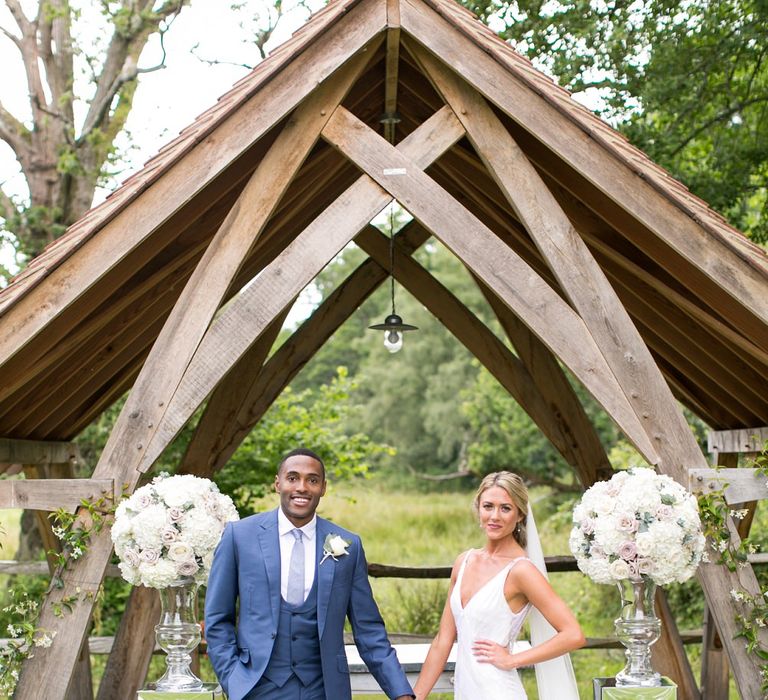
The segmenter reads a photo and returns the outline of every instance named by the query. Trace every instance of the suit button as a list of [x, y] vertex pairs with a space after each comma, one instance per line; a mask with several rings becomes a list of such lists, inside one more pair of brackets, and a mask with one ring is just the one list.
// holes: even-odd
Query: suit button
[[292, 637], [292, 641], [297, 641], [298, 637], [295, 635], [293, 636]]
[[296, 661], [292, 661], [292, 667], [294, 667], [298, 664], [297, 663]]
[[276, 633], [272, 632], [274, 633], [271, 633], [271, 638], [274, 639], [276, 638]]

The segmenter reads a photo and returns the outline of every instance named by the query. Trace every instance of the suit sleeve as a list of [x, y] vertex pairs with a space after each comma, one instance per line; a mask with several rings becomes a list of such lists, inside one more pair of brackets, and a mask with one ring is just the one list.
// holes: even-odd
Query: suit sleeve
[[236, 616], [238, 592], [238, 570], [232, 523], [228, 523], [215, 552], [208, 581], [205, 602], [205, 637], [207, 642], [209, 658], [218, 679], [226, 694], [228, 679], [237, 660]]
[[389, 698], [396, 698], [404, 695], [413, 696], [413, 691], [399, 662], [396, 653], [388, 639], [384, 623], [374, 598], [368, 577], [367, 563], [362, 544], [358, 539], [359, 548], [353, 576], [352, 587], [348, 612], [356, 645], [361, 657], [371, 673]]

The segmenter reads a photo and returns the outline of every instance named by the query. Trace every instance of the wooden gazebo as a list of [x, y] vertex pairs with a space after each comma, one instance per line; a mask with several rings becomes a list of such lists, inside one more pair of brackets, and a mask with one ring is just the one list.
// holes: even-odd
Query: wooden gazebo
[[[180, 469], [208, 477], [221, 467], [273, 400], [323, 343], [389, 275], [388, 241], [368, 222], [394, 198], [415, 217], [396, 237], [395, 277], [454, 333], [522, 405], [587, 486], [612, 472], [606, 454], [558, 363], [581, 382], [649, 462], [687, 486], [689, 469], [708, 466], [676, 402], [682, 402], [717, 430], [768, 425], [768, 257], [617, 133], [585, 109], [452, 0], [334, 0], [110, 197], [37, 257], [0, 296], [0, 463], [65, 462], [67, 443], [126, 391], [131, 391], [91, 479], [56, 481], [55, 487], [27, 480], [2, 502], [46, 510], [102, 490], [132, 489], [199, 406], [208, 402]], [[59, 700], [88, 697], [89, 677], [84, 647], [94, 599], [112, 553], [109, 533], [100, 533], [84, 558], [74, 562], [49, 600], [77, 597], [72, 613], [59, 618], [45, 605], [40, 626], [57, 633], [54, 643], [26, 663], [15, 697]], [[709, 563], [700, 569], [700, 582], [743, 698], [761, 698], [758, 661], [737, 638], [732, 588], [760, 592], [750, 565], [733, 572]], [[157, 614], [152, 590], [133, 593], [102, 682], [99, 698], [133, 698], [148, 664]], [[515, 349], [514, 353], [410, 256], [433, 234], [470, 269]], [[266, 358], [291, 303], [333, 257], [353, 239], [369, 256], [275, 354]], [[700, 697], [673, 619], [661, 600], [665, 631], [658, 663], [679, 682], [681, 699]], [[713, 698], [723, 684], [722, 655], [708, 647], [702, 688]]]

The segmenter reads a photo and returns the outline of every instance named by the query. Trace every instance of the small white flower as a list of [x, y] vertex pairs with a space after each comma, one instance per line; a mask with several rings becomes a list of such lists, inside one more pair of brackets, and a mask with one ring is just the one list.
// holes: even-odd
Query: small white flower
[[323, 547], [323, 553], [324, 555], [320, 563], [321, 565], [330, 556], [335, 562], [338, 557], [349, 554], [347, 549], [351, 543], [345, 540], [338, 535], [331, 533], [325, 539]]

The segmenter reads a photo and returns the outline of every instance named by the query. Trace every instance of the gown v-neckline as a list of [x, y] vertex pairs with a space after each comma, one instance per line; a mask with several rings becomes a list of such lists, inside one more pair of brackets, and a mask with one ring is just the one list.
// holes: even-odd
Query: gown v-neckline
[[469, 558], [473, 555], [476, 550], [471, 550], [462, 564], [462, 568], [460, 578], [458, 582], [459, 603], [462, 611], [466, 609], [479, 593], [498, 577], [501, 573], [508, 569], [517, 559], [526, 558], [524, 557], [516, 557], [512, 559], [497, 572], [489, 578], [480, 586], [476, 590], [469, 598], [465, 604], [463, 601], [462, 587], [463, 581], [463, 577]]

